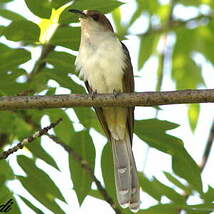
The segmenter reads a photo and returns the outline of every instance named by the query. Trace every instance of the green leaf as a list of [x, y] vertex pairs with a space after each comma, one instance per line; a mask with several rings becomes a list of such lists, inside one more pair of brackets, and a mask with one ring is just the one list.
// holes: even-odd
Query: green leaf
[[30, 134], [28, 133], [32, 131], [32, 127], [25, 121], [24, 120], [24, 119], [18, 116], [16, 116], [13, 121], [14, 126], [13, 127], [13, 133], [17, 136], [19, 137], [16, 137], [20, 140], [22, 140], [27, 136]]
[[135, 11], [132, 15], [132, 16], [128, 24], [129, 27], [142, 15], [143, 11], [143, 6], [140, 2], [140, 4], [138, 4], [138, 6]]
[[186, 194], [190, 194], [191, 192], [191, 188], [187, 186], [186, 186], [179, 181], [178, 178], [177, 178], [171, 174], [167, 172], [164, 172], [165, 175], [169, 181], [179, 188], [185, 191]]
[[140, 39], [140, 45], [138, 61], [138, 70], [140, 70], [143, 66], [145, 63], [153, 53], [156, 48], [158, 39], [157, 35], [152, 34], [148, 34], [150, 35], [142, 36]]
[[188, 107], [188, 113], [189, 123], [192, 130], [194, 132], [197, 125], [198, 119], [199, 119], [200, 109], [200, 104], [189, 104]]
[[180, 195], [173, 189], [162, 183], [158, 180], [155, 178], [154, 177], [153, 183], [157, 186], [158, 186], [161, 191], [162, 195], [164, 195], [172, 201], [176, 203], [181, 203], [182, 205], [185, 201], [185, 197]]
[[210, 186], [209, 185], [207, 192], [202, 195], [202, 197], [206, 203], [209, 203], [214, 202], [214, 188]]
[[42, 147], [40, 143], [41, 143], [40, 140], [41, 142], [40, 138], [36, 138], [38, 139], [35, 139], [33, 143], [27, 144], [26, 146], [32, 153], [34, 157], [39, 158], [46, 162], [48, 164], [57, 169], [58, 169], [58, 167], [55, 161]]
[[174, 129], [180, 126], [179, 125], [179, 124], [174, 123], [169, 121], [164, 120], [152, 119], [149, 119], [145, 120], [140, 120], [142, 121], [136, 120], [136, 123], [140, 124], [142, 129], [147, 129], [148, 131], [151, 130], [151, 131], [153, 130], [157, 130], [161, 132], [165, 132], [165, 131]]
[[1, 182], [5, 183], [5, 181], [10, 180], [15, 178], [14, 174], [9, 164], [6, 160], [1, 160], [0, 163], [0, 170]]
[[13, 125], [14, 127], [13, 120], [15, 119], [15, 115], [10, 113], [11, 112], [2, 112], [4, 111], [0, 112], [1, 123], [0, 124], [0, 133], [10, 134], [11, 132], [12, 129], [13, 131]]
[[201, 3], [201, 1], [195, 0], [180, 0], [179, 3], [184, 5], [187, 6], [199, 6]]
[[47, 90], [46, 95], [49, 96], [57, 94], [56, 93], [56, 88], [55, 87], [51, 87]]
[[176, 55], [173, 60], [172, 75], [173, 80], [175, 80], [176, 84], [176, 89], [180, 90], [187, 89], [195, 89], [200, 86], [202, 86], [204, 85], [204, 81], [202, 76], [200, 67], [187, 55], [185, 55], [181, 53]]
[[172, 66], [172, 79], [175, 80], [176, 84], [176, 88], [180, 90], [183, 89], [194, 89], [200, 86], [204, 86], [204, 82], [201, 71], [201, 67], [193, 60], [192, 55], [195, 51], [201, 50], [201, 46], [204, 46], [204, 42], [203, 37], [200, 37], [200, 34], [194, 29], [184, 29], [182, 28], [175, 31], [176, 33], [176, 42], [174, 48]]
[[1, 26], [0, 24], [0, 38], [2, 36], [5, 29], [5, 26]]
[[74, 132], [73, 126], [71, 121], [67, 115], [63, 110], [59, 109], [50, 109], [45, 111], [48, 116], [49, 116], [51, 121], [56, 121], [60, 118], [64, 119], [63, 120], [59, 125], [54, 128], [54, 132], [56, 133], [56, 137], [57, 136], [61, 139], [63, 139], [63, 142], [67, 144], [70, 144], [71, 141], [73, 136]]
[[0, 112], [0, 117], [2, 122], [0, 125], [0, 133], [15, 135], [16, 137], [16, 139], [21, 140], [27, 136], [28, 134], [29, 136], [29, 132], [32, 132], [32, 128], [30, 124], [26, 123], [26, 122], [18, 113], [12, 112], [14, 113], [8, 112]]
[[89, 193], [89, 195], [93, 197], [98, 199], [103, 200], [103, 196], [101, 194], [98, 190], [95, 190], [91, 189]]
[[115, 202], [117, 201], [116, 196], [115, 182], [114, 177], [113, 157], [112, 154], [111, 145], [112, 144], [108, 143], [104, 146], [102, 153], [101, 159], [101, 163], [102, 175], [106, 189], [106, 190], [110, 196], [111, 197], [112, 197]]
[[35, 14], [35, 15], [40, 17], [43, 18], [49, 18], [51, 14], [52, 9], [51, 8], [51, 1], [47, 0], [38, 1], [32, 0], [25, 0], [25, 2], [30, 11]]
[[[18, 206], [14, 197], [14, 193], [10, 191], [6, 185], [2, 185], [0, 181], [0, 205], [4, 205], [6, 204], [8, 205], [4, 208], [8, 207], [7, 210], [8, 211], [3, 213], [8, 213], [21, 214], [21, 212]], [[9, 209], [10, 207], [10, 211]]]
[[[167, 129], [166, 128], [168, 125], [168, 121], [165, 126], [160, 124], [164, 124], [164, 121], [159, 121], [154, 119], [152, 120], [147, 120], [135, 121], [135, 133], [144, 141], [150, 146], [168, 154], [172, 155], [172, 167], [175, 173], [181, 177], [185, 179], [191, 184], [193, 188], [200, 192], [202, 191], [202, 183], [200, 174], [200, 170], [198, 166], [185, 149], [181, 140], [173, 136], [166, 134]], [[150, 125], [153, 124], [153, 127]], [[168, 128], [171, 129], [171, 127]]]
[[[214, 62], [214, 56], [212, 50], [212, 48], [214, 44], [213, 38], [214, 28], [214, 23], [213, 21], [209, 21], [207, 25], [202, 25], [190, 31], [191, 35], [191, 39], [193, 46], [192, 50], [198, 51], [199, 52], [203, 55], [213, 64]], [[214, 7], [214, 4], [213, 5]]]
[[[209, 212], [213, 211], [214, 207], [214, 204], [210, 203], [206, 204], [188, 205], [184, 205], [172, 203], [168, 204], [159, 204], [151, 207], [147, 209], [141, 210], [137, 213], [142, 214], [177, 214], [178, 212], [178, 210], [185, 210], [189, 213], [200, 214], [207, 214], [208, 210]], [[188, 211], [193, 211], [191, 212]]]
[[156, 205], [144, 210], [141, 210], [137, 213], [140, 214], [178, 214], [178, 210], [179, 206], [177, 205], [176, 207], [176, 204], [158, 204], [160, 205]]
[[76, 1], [71, 5], [72, 9], [87, 10], [97, 10], [103, 13], [108, 13], [115, 9], [116, 8], [123, 4], [122, 2], [114, 0], [107, 0], [109, 1], [101, 0], [89, 0], [91, 1], [86, 0], [82, 0], [80, 1]]
[[78, 27], [69, 27], [65, 26], [67, 27], [59, 27], [53, 36], [50, 41], [50, 44], [55, 45], [59, 45], [70, 49], [77, 50], [78, 50], [80, 41], [80, 28]]
[[[16, 80], [21, 76], [24, 78], [26, 78], [27, 74], [27, 72], [22, 69], [11, 68], [7, 68], [9, 69], [9, 73], [6, 69], [6, 67], [4, 71], [0, 71], [1, 75], [0, 82], [1, 87], [0, 88], [0, 93], [3, 95], [17, 95], [18, 93], [23, 91], [26, 90], [26, 83], [21, 83]], [[10, 64], [9, 66], [11, 66]]]
[[158, 201], [162, 200], [161, 199], [162, 194], [161, 193], [161, 189], [156, 185], [155, 185], [153, 181], [151, 181], [145, 177], [143, 173], [138, 173], [139, 181], [140, 181], [140, 185], [143, 191], [147, 193], [152, 197]]
[[51, 3], [51, 5], [52, 7], [57, 9], [65, 4], [72, 1], [68, 0], [52, 0]]
[[7, 71], [11, 69], [15, 68], [20, 65], [26, 62], [31, 59], [31, 55], [30, 52], [29, 52], [24, 49], [12, 49], [2, 44], [0, 44], [0, 50], [1, 52], [0, 57], [0, 61], [5, 63], [0, 63], [0, 72], [3, 71]]
[[69, 157], [70, 168], [72, 181], [73, 181], [74, 189], [77, 195], [80, 206], [81, 205], [85, 198], [89, 193], [91, 189], [92, 179], [89, 173], [93, 173], [94, 172], [95, 160], [95, 149], [91, 138], [88, 132], [89, 131], [83, 130], [85, 131], [78, 132], [73, 135], [72, 139], [70, 144], [72, 148], [83, 160], [83, 161], [87, 163], [92, 170], [92, 172], [90, 172], [82, 167], [80, 162], [78, 161], [71, 155]]
[[0, 16], [4, 17], [5, 18], [13, 21], [24, 20], [25, 20], [25, 18], [19, 14], [13, 11], [12, 11], [5, 9], [0, 9]]
[[44, 61], [49, 63], [53, 65], [56, 69], [66, 71], [64, 72], [70, 73], [74, 73], [75, 69], [74, 63], [75, 59], [76, 58], [72, 55], [65, 52], [51, 51], [48, 55], [44, 60]]
[[14, 0], [1, 0], [0, 5], [3, 4], [8, 3]]
[[120, 37], [123, 37], [126, 32], [125, 31], [127, 30], [122, 23], [121, 11], [120, 8], [116, 8], [112, 13], [112, 17], [115, 25], [117, 34], [120, 38], [120, 40], [124, 39]]
[[138, 7], [142, 7], [144, 11], [142, 12], [146, 12], [150, 14], [154, 14], [160, 6], [160, 2], [157, 0], [150, 1], [144, 0], [137, 0]]
[[[214, 203], [204, 203], [204, 204], [188, 205], [184, 206], [183, 209], [185, 209], [185, 210], [189, 212], [188, 213], [201, 214], [205, 214], [212, 213], [212, 212], [214, 209]], [[193, 211], [191, 212], [188, 211]]]
[[68, 75], [69, 70], [65, 71], [63, 70], [49, 69], [45, 68], [47, 69], [43, 69], [44, 76], [43, 74], [42, 76], [44, 81], [44, 77], [45, 78], [48, 80], [52, 79], [59, 83], [61, 87], [67, 88], [71, 90], [74, 93], [82, 93], [84, 92], [84, 88], [80, 85], [73, 81]]
[[200, 172], [200, 168], [198, 166], [192, 158], [187, 152], [184, 148], [179, 151], [177, 151], [177, 154], [173, 156], [172, 161], [172, 167], [175, 173], [181, 177], [187, 180], [189, 184], [191, 184], [195, 190], [197, 190], [200, 194], [202, 191], [202, 184]]
[[28, 200], [20, 195], [18, 196], [23, 200], [25, 204], [29, 207], [35, 212], [38, 214], [44, 214], [41, 210], [36, 207]]
[[175, 190], [167, 186], [159, 181], [155, 178], [154, 177], [151, 181], [144, 176], [143, 173], [138, 173], [139, 175], [140, 184], [144, 192], [148, 193], [149, 195], [155, 199], [160, 202], [162, 196], [165, 196], [174, 202], [181, 203], [183, 204], [185, 202], [185, 198], [177, 193]]
[[55, 213], [64, 213], [62, 210], [55, 201], [56, 197], [57, 198], [63, 201], [65, 200], [59, 190], [54, 183], [46, 173], [40, 169], [36, 167], [34, 161], [24, 156], [18, 156], [17, 160], [19, 165], [20, 165], [27, 175], [27, 177], [19, 176], [17, 176], [17, 177], [28, 192], [49, 209]]
[[19, 20], [17, 21], [13, 21], [9, 26], [5, 28], [4, 33], [5, 37], [9, 40], [14, 41], [22, 41], [28, 43], [33, 43], [37, 41], [38, 41], [39, 37], [40, 31], [39, 27], [34, 23], [30, 21], [24, 20]]
[[89, 129], [91, 128], [95, 128], [98, 132], [103, 133], [103, 132], [99, 123], [98, 124], [98, 119], [94, 111], [90, 108], [73, 108], [77, 116], [80, 121], [81, 124], [85, 127]]

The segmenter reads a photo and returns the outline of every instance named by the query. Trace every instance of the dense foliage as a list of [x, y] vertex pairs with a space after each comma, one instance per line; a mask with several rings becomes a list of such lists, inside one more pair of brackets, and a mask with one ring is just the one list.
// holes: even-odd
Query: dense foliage
[[[41, 21], [35, 23], [25, 17], [25, 13], [19, 14], [9, 8], [12, 1], [19, 5], [18, 0], [0, 0], [0, 7], [0, 35], [0, 96], [21, 95], [36, 95], [40, 94], [53, 95], [59, 87], [70, 93], [85, 93], [84, 87], [77, 81], [74, 64], [75, 58], [72, 51], [78, 50], [80, 39], [80, 28], [70, 24], [79, 21], [68, 12], [68, 8], [85, 9], [95, 9], [107, 13], [112, 12], [112, 17], [118, 36], [122, 39], [131, 34], [129, 29], [141, 19], [146, 20], [147, 30], [137, 35], [140, 41], [138, 59], [131, 59], [137, 61], [139, 72], [151, 57], [156, 57], [158, 61], [156, 90], [161, 90], [165, 75], [169, 75], [176, 85], [176, 89], [195, 89], [205, 87], [202, 73], [201, 64], [196, 62], [196, 55], [202, 55], [211, 65], [214, 61], [213, 49], [214, 45], [214, 16], [213, 12], [214, 4], [213, 0], [173, 0], [169, 1], [147, 0], [134, 0], [135, 10], [130, 18], [126, 18], [127, 22], [122, 21], [124, 16], [120, 7], [124, 4], [115, 0], [82, 0], [74, 1], [73, 5], [66, 8], [61, 7], [70, 0], [25, 0], [26, 7]], [[169, 185], [160, 182], [156, 177], [148, 178], [146, 174], [139, 172], [140, 183], [143, 191], [156, 201], [156, 205], [138, 212], [144, 214], [177, 214], [184, 210], [189, 214], [211, 213], [214, 208], [214, 189], [210, 186], [205, 192], [202, 186], [201, 169], [185, 149], [183, 140], [171, 135], [166, 131], [176, 129], [179, 125], [169, 121], [165, 121], [154, 118], [143, 120], [136, 118], [135, 133], [139, 138], [150, 146], [172, 157], [172, 172], [162, 172], [169, 181]], [[93, 110], [89, 108], [74, 108], [72, 115], [76, 114], [82, 128], [76, 131], [75, 125], [76, 121], [69, 117], [66, 109], [46, 109], [11, 111], [0, 111], [0, 151], [7, 149], [12, 145], [33, 134], [39, 129], [42, 120], [46, 115], [52, 122], [63, 117], [63, 122], [54, 128], [54, 133], [60, 141], [69, 146], [86, 161], [93, 171], [95, 167], [95, 148], [93, 142], [96, 138], [88, 132], [93, 129], [103, 134]], [[25, 196], [21, 195], [15, 195], [12, 189], [8, 187], [8, 181], [19, 180], [25, 189], [48, 209], [54, 213], [66, 213], [55, 199], [68, 203], [52, 177], [35, 163], [40, 159], [60, 173], [60, 169], [57, 162], [41, 144], [42, 139], [38, 138], [26, 146], [28, 151], [10, 155], [7, 160], [0, 160], [0, 205], [12, 197], [19, 202], [14, 203], [10, 213], [22, 213], [18, 205], [22, 201], [37, 213], [44, 213]], [[84, 202], [85, 197], [89, 195], [104, 200], [99, 191], [91, 188], [93, 180], [79, 162], [70, 155], [69, 160], [70, 171], [74, 189], [80, 205]], [[115, 192], [113, 179], [113, 172], [110, 147], [107, 143], [103, 149], [101, 159], [102, 174], [105, 188], [110, 197], [116, 202]], [[195, 104], [188, 107], [188, 117], [192, 131], [196, 128], [200, 110], [200, 104]], [[180, 6], [195, 8], [196, 15], [187, 19], [183, 19], [174, 13], [175, 9]], [[13, 165], [10, 161], [13, 155], [24, 172], [26, 176], [16, 175]], [[200, 197], [200, 203], [191, 206], [187, 201], [190, 195]], [[40, 51], [40, 56], [35, 56], [34, 51]], [[163, 203], [162, 197], [168, 198], [168, 202]], [[131, 211], [120, 209], [123, 214]], [[49, 143], [48, 147], [52, 147], [54, 143]], [[137, 79], [138, 71], [134, 71]], [[164, 44], [162, 49], [157, 47]], [[157, 112], [162, 110], [156, 107]]]

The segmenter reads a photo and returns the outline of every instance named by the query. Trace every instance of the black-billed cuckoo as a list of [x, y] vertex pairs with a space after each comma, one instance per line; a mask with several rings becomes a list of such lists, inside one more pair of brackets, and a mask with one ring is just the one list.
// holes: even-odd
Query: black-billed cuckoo
[[[70, 9], [70, 12], [80, 15], [81, 31], [81, 41], [79, 50], [79, 54], [76, 59], [75, 64], [77, 69], [80, 73], [80, 77], [84, 79], [88, 92], [93, 93], [134, 92], [134, 83], [133, 70], [128, 50], [124, 44], [118, 40], [109, 21], [104, 15], [97, 11], [91, 10], [85, 10], [83, 11]], [[116, 190], [119, 203], [123, 208], [129, 207], [133, 211], [138, 211], [140, 203], [139, 188], [136, 166], [131, 147], [133, 135], [134, 117], [134, 107], [96, 107], [95, 111], [105, 133], [112, 145]]]

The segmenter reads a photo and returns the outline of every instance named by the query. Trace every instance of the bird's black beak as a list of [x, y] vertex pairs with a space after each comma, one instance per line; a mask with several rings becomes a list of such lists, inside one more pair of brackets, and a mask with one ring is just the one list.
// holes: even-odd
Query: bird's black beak
[[84, 13], [82, 13], [84, 12], [76, 9], [69, 9], [69, 12], [74, 13], [80, 16], [80, 18], [87, 18], [87, 15]]

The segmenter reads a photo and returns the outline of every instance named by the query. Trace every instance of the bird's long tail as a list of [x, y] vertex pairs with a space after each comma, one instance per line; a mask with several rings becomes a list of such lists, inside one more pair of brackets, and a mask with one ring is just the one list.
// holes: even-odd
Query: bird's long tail
[[112, 139], [112, 149], [113, 153], [114, 169], [117, 197], [120, 205], [124, 208], [125, 208], [129, 207], [132, 211], [137, 212], [139, 209], [140, 204], [139, 187], [139, 183], [137, 175], [137, 171], [136, 166], [131, 147], [129, 136], [128, 136], [123, 140], [118, 140]]

